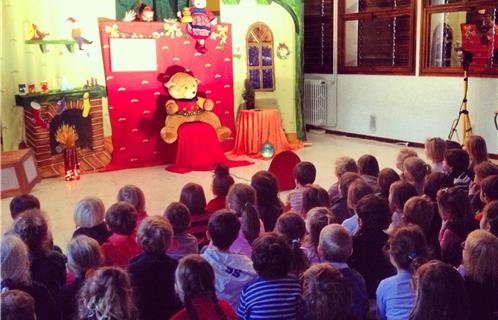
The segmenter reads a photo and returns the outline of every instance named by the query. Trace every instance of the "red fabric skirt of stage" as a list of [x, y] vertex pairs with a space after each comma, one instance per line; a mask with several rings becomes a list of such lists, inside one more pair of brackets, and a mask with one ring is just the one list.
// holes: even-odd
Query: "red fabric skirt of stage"
[[200, 122], [184, 123], [178, 130], [178, 148], [175, 163], [166, 167], [166, 170], [177, 173], [187, 173], [191, 171], [204, 171], [213, 170], [216, 165], [220, 163], [230, 167], [235, 167], [251, 165], [253, 162], [243, 160], [241, 161], [235, 161], [227, 158], [217, 138], [216, 132], [212, 126], [208, 124]]

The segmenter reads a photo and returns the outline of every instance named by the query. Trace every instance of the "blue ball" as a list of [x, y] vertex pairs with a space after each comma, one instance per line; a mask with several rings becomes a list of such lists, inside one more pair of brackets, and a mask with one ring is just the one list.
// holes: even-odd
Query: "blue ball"
[[267, 142], [263, 144], [262, 143], [261, 154], [264, 158], [271, 158], [274, 156], [275, 150], [275, 149], [272, 143]]

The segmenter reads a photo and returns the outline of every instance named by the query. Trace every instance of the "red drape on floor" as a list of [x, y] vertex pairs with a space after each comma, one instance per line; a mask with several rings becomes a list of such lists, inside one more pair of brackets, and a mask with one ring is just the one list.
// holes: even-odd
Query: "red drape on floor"
[[254, 163], [249, 161], [239, 161], [229, 160], [226, 156], [219, 142], [214, 128], [208, 124], [200, 122], [183, 124], [179, 129], [178, 146], [175, 164], [166, 167], [166, 170], [178, 173], [186, 173], [192, 171], [204, 171], [213, 170], [217, 163], [225, 164], [229, 167], [247, 166]]

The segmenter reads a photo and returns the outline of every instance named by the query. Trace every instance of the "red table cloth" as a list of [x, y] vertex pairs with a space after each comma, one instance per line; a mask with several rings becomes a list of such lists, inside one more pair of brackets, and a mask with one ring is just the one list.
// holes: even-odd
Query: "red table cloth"
[[204, 171], [213, 170], [217, 163], [224, 164], [229, 167], [236, 167], [250, 165], [254, 162], [246, 161], [235, 161], [227, 158], [218, 139], [214, 128], [208, 124], [200, 122], [194, 122], [192, 123], [186, 123], [181, 126], [178, 131], [178, 146], [175, 163], [166, 167], [166, 170], [178, 173], [186, 173], [192, 171]]

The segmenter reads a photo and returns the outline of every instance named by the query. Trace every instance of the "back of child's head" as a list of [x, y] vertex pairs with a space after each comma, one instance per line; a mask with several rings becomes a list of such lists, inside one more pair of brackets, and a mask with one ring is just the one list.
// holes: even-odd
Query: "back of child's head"
[[389, 225], [391, 221], [391, 211], [388, 202], [383, 198], [374, 194], [370, 194], [362, 198], [358, 203], [356, 208], [356, 212], [358, 215], [360, 221], [361, 229], [365, 229], [370, 228], [380, 230], [385, 230]]
[[358, 164], [359, 174], [362, 175], [368, 175], [372, 176], [377, 177], [379, 173], [379, 165], [377, 159], [372, 155], [367, 154], [362, 156], [358, 159]]
[[277, 179], [274, 174], [268, 171], [263, 170], [257, 172], [252, 176], [251, 181], [251, 185], [256, 192], [256, 201], [258, 206], [262, 206], [273, 205], [279, 202], [278, 195], [278, 186]]
[[163, 215], [170, 223], [173, 229], [175, 235], [183, 233], [187, 231], [190, 226], [191, 220], [191, 215], [189, 209], [183, 203], [179, 202], [172, 202], [166, 209]]
[[358, 167], [356, 162], [353, 158], [346, 156], [342, 156], [344, 157], [339, 157], [335, 162], [335, 175], [339, 180], [341, 176], [347, 172], [358, 173]]
[[404, 147], [400, 149], [396, 158], [396, 162], [395, 164], [397, 169], [398, 169], [401, 171], [403, 171], [403, 164], [406, 159], [410, 157], [418, 157], [418, 156], [417, 152], [413, 149], [405, 147]]
[[348, 189], [347, 198], [348, 207], [356, 211], [356, 207], [358, 203], [361, 199], [367, 195], [372, 194], [373, 194], [373, 190], [368, 183], [367, 183], [362, 179], [358, 179], [351, 183]]
[[254, 268], [260, 277], [264, 279], [277, 279], [286, 277], [291, 268], [292, 258], [292, 249], [284, 237], [273, 232], [269, 232], [264, 234], [253, 242], [251, 258], [252, 259]]
[[452, 265], [436, 260], [432, 260], [418, 268], [414, 277], [414, 286], [416, 290], [416, 300], [415, 305], [410, 315], [410, 320], [462, 320], [469, 319], [469, 302], [468, 297], [463, 279], [457, 270]]
[[14, 287], [19, 284], [28, 284], [31, 282], [30, 261], [28, 255], [28, 248], [21, 238], [13, 234], [6, 234], [1, 238], [0, 253], [0, 261], [1, 259], [0, 272], [1, 286], [2, 290], [11, 289], [10, 286]]
[[309, 234], [309, 239], [314, 247], [318, 247], [319, 241], [320, 233], [323, 228], [328, 225], [336, 222], [335, 216], [333, 214], [327, 207], [316, 207], [308, 211], [307, 216], [306, 224], [306, 228]]
[[494, 235], [484, 230], [474, 230], [468, 235], [464, 245], [462, 256], [463, 258], [463, 264], [465, 272], [465, 276], [470, 278], [482, 284], [489, 283], [498, 283], [498, 238]]
[[28, 194], [21, 194], [23, 195], [16, 196], [12, 199], [9, 205], [10, 212], [12, 219], [16, 219], [17, 216], [21, 213], [27, 210], [32, 209], [40, 209], [40, 204], [39, 199], [32, 195]]
[[329, 319], [340, 320], [351, 319], [350, 315], [352, 303], [352, 290], [350, 285], [339, 270], [327, 263], [322, 263], [310, 267], [303, 275], [303, 296], [305, 313], [306, 319], [324, 320]]
[[480, 182], [484, 179], [489, 176], [496, 175], [498, 175], [498, 166], [490, 162], [486, 161], [478, 164], [475, 166], [473, 168], [475, 174], [475, 178], [474, 180], [475, 182], [480, 184]]
[[79, 319], [92, 319], [99, 315], [98, 319], [116, 319], [129, 320], [136, 319], [137, 313], [133, 299], [133, 293], [130, 278], [127, 272], [121, 268], [117, 267], [103, 267], [98, 269], [94, 275], [86, 280], [79, 293]]
[[216, 212], [210, 217], [208, 225], [208, 231], [209, 237], [212, 242], [214, 246], [221, 250], [227, 250], [237, 238], [239, 231], [241, 227], [241, 223], [235, 214], [229, 210], [224, 209]]
[[449, 140], [445, 140], [446, 148], [446, 150], [455, 149], [462, 149], [462, 145], [459, 143], [455, 141]]
[[11, 226], [10, 230], [24, 241], [31, 253], [47, 251], [50, 246], [49, 234], [47, 221], [44, 213], [38, 209], [31, 209], [19, 214]]
[[121, 201], [112, 205], [106, 212], [105, 217], [105, 221], [111, 232], [122, 235], [131, 235], [136, 227], [136, 222], [137, 212], [134, 206], [129, 203], [130, 202]]
[[386, 198], [386, 200], [389, 196], [389, 192], [391, 184], [395, 182], [400, 180], [400, 176], [399, 175], [394, 169], [390, 168], [385, 168], [380, 171], [378, 178], [378, 186], [380, 190], [380, 195]]
[[437, 204], [441, 215], [444, 220], [453, 221], [462, 221], [469, 218], [470, 212], [470, 204], [469, 199], [466, 192], [461, 189], [456, 187], [440, 189], [437, 194]]
[[439, 163], [443, 161], [446, 150], [446, 144], [444, 140], [438, 137], [434, 137], [426, 139], [425, 144], [425, 153], [427, 157], [431, 162], [435, 163]]
[[484, 207], [483, 212], [483, 216], [480, 222], [481, 229], [487, 230], [488, 231], [494, 235], [498, 237], [498, 200], [494, 200], [489, 203]]
[[424, 194], [428, 196], [432, 201], [436, 201], [438, 191], [443, 188], [448, 188], [454, 186], [453, 181], [449, 176], [443, 173], [439, 172], [432, 172], [426, 179], [423, 189]]
[[240, 217], [243, 211], [247, 204], [256, 205], [256, 192], [254, 188], [247, 184], [240, 183], [236, 183], [230, 187], [229, 191], [226, 198], [226, 203], [228, 208], [236, 213]]
[[96, 197], [86, 197], [77, 202], [74, 213], [74, 222], [77, 227], [90, 228], [98, 225], [104, 222], [105, 208], [102, 200]]
[[464, 145], [465, 150], [468, 152], [471, 161], [473, 165], [476, 165], [488, 161], [488, 155], [486, 143], [485, 139], [481, 136], [477, 135], [471, 135], [466, 137]]
[[431, 225], [433, 220], [434, 214], [434, 205], [430, 200], [423, 196], [415, 196], [407, 200], [404, 206], [403, 213], [403, 219], [405, 223], [409, 223], [417, 225], [423, 230], [426, 235], [428, 235], [431, 229]]
[[498, 175], [495, 175], [487, 177], [481, 181], [481, 193], [482, 197], [481, 197], [486, 203], [494, 200], [498, 200]]
[[67, 246], [67, 264], [69, 269], [75, 276], [84, 275], [89, 271], [98, 269], [103, 264], [104, 258], [99, 243], [94, 239], [84, 235], [78, 235], [70, 240]]
[[36, 320], [35, 311], [35, 303], [33, 297], [27, 293], [23, 291], [15, 289], [2, 292], [1, 297], [1, 316], [0, 316], [2, 320]]
[[445, 161], [447, 166], [448, 166], [447, 170], [449, 170], [449, 174], [454, 177], [466, 172], [469, 166], [469, 156], [467, 152], [461, 149], [448, 149], [445, 154]]
[[326, 261], [331, 262], [337, 262], [342, 263], [347, 261], [352, 254], [353, 246], [353, 239], [351, 234], [346, 228], [339, 224], [331, 224], [324, 227], [321, 232], [319, 238], [319, 251], [321, 255]]
[[355, 181], [359, 179], [362, 179], [360, 175], [356, 173], [348, 172], [344, 174], [339, 179], [339, 189], [341, 194], [343, 198], [347, 199], [348, 191], [350, 185]]
[[117, 201], [124, 201], [128, 202], [133, 205], [138, 213], [145, 211], [145, 197], [143, 191], [138, 187], [134, 185], [124, 185], [119, 191], [117, 197]]
[[291, 269], [292, 273], [299, 275], [309, 267], [309, 262], [301, 248], [301, 241], [303, 240], [306, 233], [306, 227], [305, 222], [302, 216], [293, 212], [288, 212], [281, 215], [278, 219], [274, 231], [286, 238], [292, 249], [292, 265]]
[[427, 164], [421, 159], [417, 157], [410, 157], [404, 161], [403, 165], [405, 177], [411, 182], [416, 183], [423, 183], [427, 175], [431, 174], [431, 167]]
[[173, 236], [173, 229], [171, 225], [167, 219], [161, 216], [151, 216], [144, 219], [140, 225], [137, 232], [137, 239], [139, 244], [143, 249], [144, 252], [157, 255], [165, 252], [169, 247], [171, 243]]
[[302, 208], [304, 215], [313, 208], [318, 207], [329, 206], [329, 199], [328, 192], [324, 189], [317, 185], [307, 185], [304, 189], [303, 193]]
[[421, 228], [414, 224], [408, 224], [399, 227], [391, 234], [387, 245], [389, 254], [399, 269], [414, 273], [419, 266], [427, 261], [428, 254], [425, 235]]
[[209, 296], [215, 296], [215, 276], [214, 271], [210, 264], [201, 256], [197, 254], [190, 254], [183, 257], [179, 262], [175, 275], [176, 289], [179, 296], [186, 306], [188, 312], [190, 312], [188, 307], [191, 306], [191, 300], [196, 297]]
[[298, 183], [302, 186], [304, 186], [308, 184], [312, 184], [315, 180], [316, 176], [316, 169], [314, 165], [310, 162], [305, 161], [301, 161], [295, 166], [293, 171], [294, 177]]
[[401, 212], [403, 212], [403, 208], [407, 200], [413, 197], [418, 195], [418, 194], [414, 186], [407, 182], [403, 181], [397, 181], [391, 185], [390, 189], [389, 198], [389, 203], [391, 210]]
[[259, 236], [261, 228], [261, 222], [259, 217], [258, 212], [255, 206], [247, 202], [245, 206], [242, 210], [240, 221], [241, 223], [241, 229], [246, 240], [251, 244]]
[[214, 171], [214, 177], [212, 183], [212, 191], [214, 195], [221, 197], [225, 197], [227, 194], [230, 187], [235, 183], [233, 178], [229, 172], [229, 168], [225, 165], [221, 164], [217, 164]]
[[191, 215], [199, 215], [205, 213], [206, 201], [205, 195], [202, 186], [196, 183], [186, 183], [182, 189], [179, 202], [180, 202], [186, 205], [190, 211]]

